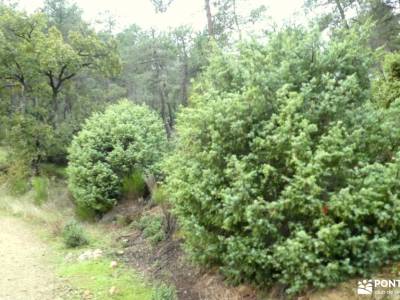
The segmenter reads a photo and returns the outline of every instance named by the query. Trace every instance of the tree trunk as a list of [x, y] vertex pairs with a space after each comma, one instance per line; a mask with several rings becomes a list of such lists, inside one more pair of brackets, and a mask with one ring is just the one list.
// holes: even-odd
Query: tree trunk
[[335, 0], [335, 2], [340, 14], [342, 22], [346, 29], [349, 29], [349, 26], [346, 19], [344, 10], [340, 2], [340, 0]]
[[71, 99], [70, 101], [69, 97], [66, 97], [65, 100], [63, 112], [63, 119], [66, 120], [68, 114], [71, 113], [72, 109]]
[[209, 37], [214, 37], [214, 32], [212, 16], [211, 11], [210, 4], [210, 0], [205, 0], [205, 8], [206, 12], [207, 20], [208, 31]]
[[171, 130], [169, 122], [167, 115], [166, 108], [165, 86], [165, 83], [161, 83], [160, 81], [159, 86], [159, 91], [161, 103], [161, 114], [168, 139], [171, 135]]
[[53, 89], [52, 97], [53, 107], [53, 127], [55, 128], [57, 127], [58, 119], [58, 112], [59, 108], [58, 101], [58, 91]]
[[21, 113], [26, 113], [27, 105], [26, 100], [25, 89], [25, 85], [22, 85], [21, 87], [20, 100], [19, 109]]
[[184, 62], [183, 67], [183, 72], [182, 85], [181, 90], [182, 88], [182, 103], [184, 106], [188, 106], [188, 84], [189, 78], [188, 66], [187, 62]]
[[169, 121], [168, 126], [169, 124], [169, 128], [171, 131], [174, 127], [174, 125], [173, 110], [170, 102], [167, 102], [168, 112], [169, 117]]
[[236, 0], [232, 0], [233, 6], [234, 17], [234, 21], [238, 31], [240, 42], [242, 39], [242, 35], [238, 19], [236, 8]]
[[[39, 165], [41, 161], [41, 156], [39, 153], [31, 162], [31, 167], [33, 176], [39, 176], [40, 174], [40, 170]], [[41, 145], [40, 140], [36, 138], [35, 145], [36, 150], [40, 149]]]
[[[166, 107], [166, 98], [165, 93], [166, 95], [165, 88], [166, 84], [163, 81], [161, 77], [162, 66], [161, 65], [160, 59], [157, 52], [156, 48], [154, 46], [153, 53], [153, 59], [155, 63], [155, 67], [156, 71], [155, 78], [157, 85], [158, 90], [160, 99], [161, 111], [161, 115], [167, 135], [168, 139], [170, 137], [171, 133], [168, 120], [167, 118]], [[156, 40], [155, 39], [154, 29], [152, 33], [153, 40]]]
[[186, 44], [184, 40], [184, 38], [182, 38], [182, 42], [183, 60], [182, 71], [183, 73], [181, 85], [182, 105], [187, 106], [188, 104], [188, 90], [189, 76], [188, 57], [186, 49]]

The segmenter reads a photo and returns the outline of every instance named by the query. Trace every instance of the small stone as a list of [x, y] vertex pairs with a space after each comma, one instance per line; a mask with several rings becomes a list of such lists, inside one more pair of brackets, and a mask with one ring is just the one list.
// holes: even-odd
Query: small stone
[[117, 292], [117, 288], [114, 286], [112, 286], [109, 291], [110, 296], [112, 296], [116, 294]]
[[97, 249], [93, 251], [92, 255], [93, 259], [98, 259], [102, 257], [103, 255], [103, 253], [101, 249]]
[[78, 260], [81, 261], [89, 260], [91, 258], [92, 254], [93, 253], [89, 250], [88, 250], [84, 252], [80, 255], [79, 254]]
[[121, 240], [121, 241], [123, 245], [121, 245], [125, 248], [129, 246], [129, 240], [125, 238]]
[[83, 261], [87, 259], [87, 258], [84, 254], [80, 254], [82, 255], [79, 255], [78, 259], [79, 261]]
[[117, 261], [111, 261], [110, 266], [112, 268], [116, 268], [118, 265]]
[[90, 299], [91, 297], [91, 292], [89, 290], [85, 290], [83, 294], [83, 298], [86, 299]]
[[65, 258], [66, 261], [72, 261], [73, 259], [73, 255], [74, 257], [73, 253], [68, 253]]
[[118, 251], [117, 252], [118, 255], [123, 255], [124, 253], [124, 251], [122, 250], [120, 250]]

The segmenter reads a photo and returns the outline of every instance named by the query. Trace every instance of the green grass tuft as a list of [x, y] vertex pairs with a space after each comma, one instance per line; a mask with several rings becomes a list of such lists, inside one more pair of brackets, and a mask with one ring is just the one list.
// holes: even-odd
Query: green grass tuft
[[138, 198], [143, 196], [146, 188], [146, 184], [143, 175], [139, 170], [135, 170], [131, 175], [127, 176], [123, 179], [122, 186], [122, 191], [125, 197], [130, 198]]
[[152, 199], [156, 204], [160, 205], [167, 204], [168, 202], [168, 195], [166, 189], [162, 186], [160, 185], [154, 190], [152, 195]]
[[175, 288], [171, 286], [164, 284], [160, 284], [156, 289], [155, 287], [151, 300], [176, 300], [178, 299]]
[[46, 202], [47, 202], [49, 195], [49, 181], [47, 177], [34, 177], [31, 182], [34, 193], [34, 200], [35, 204], [40, 205], [41, 205]]

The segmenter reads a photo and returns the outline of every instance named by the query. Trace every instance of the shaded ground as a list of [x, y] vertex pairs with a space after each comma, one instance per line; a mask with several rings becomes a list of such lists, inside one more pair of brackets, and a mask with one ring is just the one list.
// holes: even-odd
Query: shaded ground
[[[197, 267], [192, 265], [187, 259], [182, 249], [182, 239], [175, 237], [171, 237], [153, 246], [146, 240], [141, 231], [132, 228], [127, 235], [121, 236], [117, 239], [124, 242], [124, 254], [121, 258], [126, 264], [146, 274], [151, 278], [164, 282], [168, 282], [176, 287], [179, 300], [257, 300], [255, 291], [249, 287], [245, 286], [233, 287], [229, 286], [224, 282], [222, 277], [216, 272], [202, 270]], [[109, 223], [124, 215], [129, 220], [137, 220], [144, 213], [157, 215], [161, 213], [159, 207], [154, 207], [143, 202], [128, 201], [120, 204], [103, 218], [103, 223]]]
[[256, 300], [255, 291], [246, 286], [234, 287], [227, 286], [222, 279], [217, 273], [206, 272], [190, 264], [181, 248], [182, 244], [182, 240], [170, 240], [164, 241], [155, 247], [150, 246], [139, 231], [136, 231], [128, 240], [125, 251], [125, 261], [136, 269], [142, 270], [153, 278], [166, 282], [172, 283], [176, 288], [179, 299], [184, 300]]
[[63, 299], [58, 296], [60, 286], [50, 267], [46, 264], [45, 259], [48, 254], [48, 248], [35, 235], [32, 229], [27, 224], [20, 220], [10, 217], [0, 216], [0, 260], [1, 264], [0, 271], [0, 300], [48, 300]]

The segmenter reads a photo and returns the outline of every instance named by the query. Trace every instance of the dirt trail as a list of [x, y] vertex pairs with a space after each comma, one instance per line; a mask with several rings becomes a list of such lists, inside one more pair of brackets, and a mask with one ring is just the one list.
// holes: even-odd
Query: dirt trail
[[8, 217], [0, 216], [0, 300], [50, 300], [61, 299], [56, 296], [57, 292], [57, 280], [48, 264], [46, 264], [45, 259], [48, 253], [46, 245], [39, 240], [30, 226], [19, 219]]

